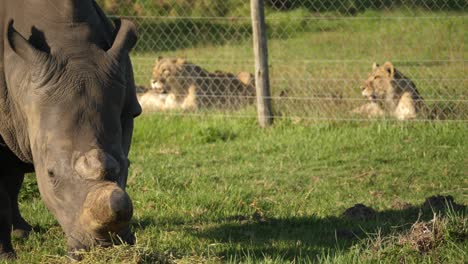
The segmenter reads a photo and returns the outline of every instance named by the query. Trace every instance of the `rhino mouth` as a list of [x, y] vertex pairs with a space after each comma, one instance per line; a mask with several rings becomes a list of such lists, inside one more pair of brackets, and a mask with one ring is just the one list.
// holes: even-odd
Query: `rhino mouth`
[[129, 226], [130, 220], [133, 214], [133, 206], [128, 194], [114, 183], [105, 183], [96, 188], [88, 193], [77, 221], [76, 227], [68, 236], [68, 244], [69, 254], [75, 259], [78, 257], [76, 252], [83, 250], [87, 251], [93, 246], [106, 247], [118, 244], [126, 243], [131, 245], [135, 243], [135, 238]]
[[124, 244], [133, 245], [136, 239], [133, 233], [129, 227], [118, 233], [108, 233], [106, 237], [93, 237], [93, 235], [88, 233], [83, 233], [77, 232], [73, 233], [68, 236], [68, 248], [70, 253], [77, 252], [82, 250], [87, 251], [91, 248], [96, 246], [101, 247], [110, 247], [114, 245]]
[[93, 247], [101, 247], [105, 248], [110, 247], [116, 245], [123, 244], [134, 245], [135, 241], [135, 237], [133, 233], [130, 229], [131, 228], [127, 228], [119, 234], [109, 234], [107, 238], [96, 238], [89, 234], [83, 234], [75, 233], [68, 236], [68, 256], [74, 260], [79, 261], [83, 259], [83, 255]]

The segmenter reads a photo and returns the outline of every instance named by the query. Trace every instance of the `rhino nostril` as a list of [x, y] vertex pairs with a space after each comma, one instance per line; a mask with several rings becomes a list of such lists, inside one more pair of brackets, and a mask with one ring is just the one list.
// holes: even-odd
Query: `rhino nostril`
[[110, 207], [111, 211], [116, 215], [116, 221], [129, 221], [132, 215], [133, 208], [132, 205], [131, 201], [129, 197], [124, 191], [120, 190], [114, 190], [111, 194], [109, 199]]

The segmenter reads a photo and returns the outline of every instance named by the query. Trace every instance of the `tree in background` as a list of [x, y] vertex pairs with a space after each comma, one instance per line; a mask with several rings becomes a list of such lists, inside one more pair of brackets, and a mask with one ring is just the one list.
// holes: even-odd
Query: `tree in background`
[[125, 16], [192, 16], [196, 17], [200, 16], [207, 17], [222, 17], [229, 16], [231, 12], [241, 6], [249, 5], [249, 1], [239, 0], [96, 0], [99, 5], [104, 9], [107, 14]]
[[[125, 16], [146, 16], [201, 17], [249, 16], [249, 11], [250, 1], [246, 0], [96, 0], [107, 14]], [[328, 1], [320, 0], [265, 0], [268, 7], [278, 11], [287, 11], [299, 8], [304, 8], [313, 12], [338, 12], [348, 15], [353, 15], [359, 12], [369, 9], [387, 9], [398, 8], [404, 6], [411, 8], [418, 8], [432, 10], [450, 10], [465, 11], [467, 6], [467, 0], [382, 0], [378, 1], [368, 0], [332, 0]]]

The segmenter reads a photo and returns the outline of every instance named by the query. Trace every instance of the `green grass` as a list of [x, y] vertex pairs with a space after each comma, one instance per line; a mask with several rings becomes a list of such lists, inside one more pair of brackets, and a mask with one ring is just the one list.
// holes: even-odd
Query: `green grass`
[[[459, 209], [444, 216], [444, 240], [429, 252], [422, 254], [404, 245], [399, 245], [397, 237], [408, 231], [414, 222], [433, 219], [432, 211], [425, 208], [420, 216], [420, 206], [427, 197], [438, 194], [452, 195], [459, 204], [467, 204], [467, 123], [329, 122], [309, 122], [285, 119], [277, 121], [273, 128], [260, 130], [253, 119], [231, 119], [209, 116], [203, 118], [151, 115], [144, 115], [137, 120], [131, 154], [132, 164], [128, 184], [128, 191], [133, 200], [135, 209], [132, 225], [138, 239], [137, 246], [94, 250], [85, 257], [84, 263], [145, 263], [164, 262], [195, 263], [199, 262], [258, 263], [320, 262], [331, 263], [393, 263], [403, 258], [409, 263], [462, 263], [466, 260], [467, 244], [466, 209]], [[46, 210], [35, 191], [34, 178], [28, 177], [21, 198], [22, 213], [36, 229], [27, 240], [13, 242], [18, 254], [18, 263], [60, 263], [65, 261], [65, 240], [58, 224]], [[341, 216], [341, 212], [357, 203], [363, 203], [379, 212], [374, 220], [366, 221], [347, 220]], [[404, 202], [412, 204], [408, 208], [400, 209], [395, 205]]]
[[[372, 122], [353, 122], [313, 121], [309, 119], [349, 118], [348, 112], [360, 101], [324, 103], [324, 101], [274, 99], [276, 114], [284, 116], [271, 129], [260, 130], [253, 119], [220, 117], [214, 112], [200, 118], [171, 115], [144, 115], [137, 120], [131, 155], [132, 165], [127, 187], [135, 208], [132, 225], [139, 242], [133, 247], [121, 246], [109, 249], [96, 249], [87, 254], [83, 263], [152, 263], [159, 262], [196, 263], [202, 262], [253, 263], [465, 263], [468, 249], [466, 208], [439, 215], [443, 237], [431, 251], [422, 253], [398, 242], [417, 221], [428, 221], [434, 218], [432, 210], [420, 206], [431, 195], [452, 195], [459, 204], [467, 205], [467, 160], [468, 124], [460, 122], [395, 122], [387, 120]], [[468, 55], [464, 13], [453, 13], [420, 11], [417, 15], [424, 18], [412, 19], [414, 12], [398, 10], [387, 12], [367, 11], [346, 19], [327, 14], [320, 18], [303, 8], [285, 13], [268, 12], [271, 85], [274, 97], [285, 91], [292, 97], [360, 98], [359, 86], [370, 70], [372, 62], [392, 61], [401, 71], [413, 79], [424, 98], [454, 119], [465, 120], [467, 115], [464, 59]], [[217, 22], [158, 22], [151, 21], [140, 28], [140, 46], [132, 56], [137, 84], [148, 84], [155, 57], [160, 55], [185, 57], [209, 70], [254, 72], [249, 21]], [[23, 187], [20, 203], [23, 214], [36, 230], [24, 241], [14, 240], [19, 263], [66, 263], [65, 239], [59, 226], [41, 202], [34, 179], [31, 175]], [[369, 222], [344, 219], [341, 212], [357, 203], [362, 203], [377, 210], [377, 217]], [[255, 116], [252, 108], [231, 115]], [[433, 99], [456, 100], [446, 103], [429, 101]], [[398, 206], [405, 203], [412, 205], [403, 209]]]

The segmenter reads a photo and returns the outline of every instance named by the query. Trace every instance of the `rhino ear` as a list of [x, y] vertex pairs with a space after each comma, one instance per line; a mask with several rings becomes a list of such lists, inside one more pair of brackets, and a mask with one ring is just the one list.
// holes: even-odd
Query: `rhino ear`
[[114, 22], [118, 31], [112, 47], [106, 52], [118, 60], [120, 60], [123, 55], [131, 51], [137, 41], [137, 30], [135, 25], [131, 21], [127, 20], [118, 20]]
[[8, 34], [8, 41], [10, 46], [13, 51], [25, 61], [33, 64], [45, 60], [48, 56], [48, 54], [37, 49], [29, 43], [29, 41], [25, 38], [17, 31], [13, 28], [13, 20], [9, 21]]

